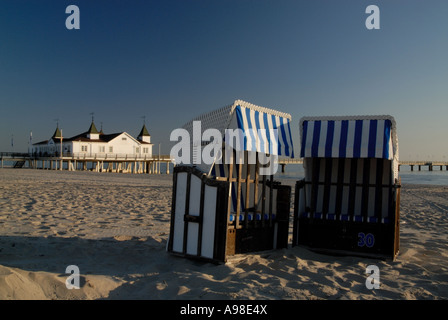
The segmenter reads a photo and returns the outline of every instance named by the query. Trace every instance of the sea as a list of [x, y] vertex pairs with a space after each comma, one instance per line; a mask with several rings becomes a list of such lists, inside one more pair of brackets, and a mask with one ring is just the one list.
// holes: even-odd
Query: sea
[[[399, 172], [399, 176], [401, 179], [401, 184], [410, 184], [433, 185], [439, 185], [448, 186], [448, 172], [445, 166], [443, 166], [443, 170], [441, 171], [439, 166], [434, 166], [433, 171], [429, 171], [428, 166], [422, 166], [421, 171], [418, 171], [418, 167], [414, 165], [414, 171], [411, 171], [410, 166], [402, 165]], [[304, 178], [304, 170], [302, 165], [294, 164], [286, 165], [284, 173], [280, 173], [281, 169], [279, 166], [279, 172], [275, 175], [280, 179], [295, 179], [299, 180]]]
[[[434, 185], [439, 185], [448, 186], [448, 172], [444, 165], [441, 171], [439, 166], [434, 166], [433, 171], [429, 171], [428, 166], [422, 166], [421, 171], [418, 171], [418, 167], [414, 165], [414, 171], [411, 171], [410, 166], [402, 165], [399, 174], [402, 184], [411, 184]], [[299, 180], [304, 178], [304, 170], [302, 164], [289, 164], [291, 165], [286, 165], [284, 174], [281, 171], [281, 166], [279, 166], [278, 171], [275, 175], [275, 179], [285, 180]], [[162, 174], [166, 174], [166, 164], [161, 164], [160, 170]], [[13, 162], [5, 161], [4, 166], [5, 168], [13, 166]], [[170, 164], [169, 172], [172, 174], [174, 165]]]

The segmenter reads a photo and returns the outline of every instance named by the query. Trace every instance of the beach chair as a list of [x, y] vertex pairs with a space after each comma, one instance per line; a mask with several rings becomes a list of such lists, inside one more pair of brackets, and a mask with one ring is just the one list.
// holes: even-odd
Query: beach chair
[[[230, 255], [287, 247], [288, 241], [291, 188], [273, 180], [277, 156], [293, 157], [293, 147], [290, 128], [291, 115], [274, 110], [257, 106], [237, 99], [233, 104], [198, 117], [187, 123], [184, 128], [193, 138], [191, 144], [190, 164], [181, 163], [175, 165], [173, 176], [173, 189], [170, 234], [167, 246], [167, 252], [191, 258], [198, 258], [219, 263], [225, 262]], [[223, 140], [202, 141], [202, 137], [210, 129], [222, 136]], [[207, 162], [200, 161], [200, 155], [209, 154], [209, 149], [214, 146], [218, 151], [212, 160]], [[244, 134], [231, 136], [236, 132]], [[201, 128], [198, 135], [198, 124]]]
[[293, 245], [303, 245], [319, 251], [336, 254], [345, 254], [394, 259], [399, 252], [399, 226], [400, 180], [398, 174], [398, 142], [395, 119], [390, 116], [359, 116], [355, 117], [305, 117], [300, 120], [301, 150], [305, 172], [305, 179], [296, 182], [295, 194], [293, 232]]

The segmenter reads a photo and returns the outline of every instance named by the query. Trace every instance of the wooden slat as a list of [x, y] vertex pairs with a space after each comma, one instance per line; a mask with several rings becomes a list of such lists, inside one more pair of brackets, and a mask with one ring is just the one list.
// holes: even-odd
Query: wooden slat
[[247, 229], [249, 221], [248, 216], [250, 204], [250, 186], [251, 182], [250, 178], [251, 174], [250, 169], [251, 171], [251, 166], [248, 162], [249, 158], [248, 153], [246, 150], [247, 160], [246, 183], [246, 187], [245, 206], [245, 215], [244, 224]]
[[228, 172], [229, 178], [229, 183], [228, 198], [227, 217], [227, 223], [230, 219], [230, 215], [232, 206], [232, 183], [230, 177], [232, 177], [233, 173], [233, 155], [232, 153], [232, 158], [229, 164], [229, 168]]
[[200, 202], [200, 206], [199, 219], [198, 224], [199, 222], [198, 235], [197, 254], [199, 257], [201, 254], [202, 249], [203, 221], [204, 212], [205, 192], [205, 184], [203, 180], [201, 178], [201, 185]]
[[363, 167], [363, 182], [362, 191], [361, 212], [362, 217], [363, 215], [364, 221], [367, 221], [367, 218], [369, 205], [370, 173], [371, 164], [371, 160], [370, 158], [366, 158], [362, 160], [364, 164]]
[[263, 216], [265, 212], [266, 208], [265, 209], [266, 201], [266, 175], [263, 175], [262, 181], [263, 179], [262, 186], [262, 201], [261, 218], [262, 216], [261, 223], [262, 227], [266, 226], [265, 225], [265, 219], [263, 219]]
[[349, 217], [350, 215], [350, 220], [354, 220], [353, 219], [355, 208], [356, 192], [357, 182], [356, 184], [357, 178], [357, 174], [358, 160], [357, 158], [353, 158], [352, 160], [351, 158], [350, 179], [349, 196], [348, 213]]
[[382, 216], [383, 200], [383, 187], [384, 165], [384, 160], [382, 159], [377, 159], [376, 174], [376, 178], [375, 199], [375, 216], [377, 219], [378, 223], [381, 223]]
[[255, 173], [254, 184], [254, 213], [256, 214], [258, 211], [258, 197], [259, 179], [259, 164], [258, 153], [256, 153]]
[[293, 246], [298, 245], [298, 227], [300, 211], [299, 209], [300, 197], [300, 190], [305, 187], [305, 181], [303, 180], [299, 180], [301, 181], [296, 181], [294, 194], [295, 194], [294, 203], [294, 207], [293, 228], [293, 239], [292, 244]]
[[314, 214], [316, 211], [317, 205], [319, 180], [320, 166], [321, 158], [312, 158], [312, 171], [311, 192], [311, 202], [310, 206], [311, 212], [311, 218], [313, 218]]
[[333, 158], [327, 158], [323, 161], [325, 161], [325, 173], [324, 188], [323, 203], [323, 207], [322, 211], [323, 215], [323, 219], [325, 219], [327, 214], [329, 210], [330, 195], [331, 187], [332, 172], [333, 164]]
[[[185, 211], [184, 216], [188, 216], [189, 214], [190, 193], [191, 181], [191, 172], [188, 172], [187, 179], [186, 197], [185, 206]], [[184, 222], [184, 226], [183, 243], [183, 254], [186, 254], [187, 246], [188, 226], [189, 223], [188, 222]]]
[[236, 228], [239, 228], [239, 216], [241, 212], [241, 194], [242, 190], [241, 181], [242, 169], [242, 165], [243, 164], [239, 163], [237, 168], [238, 169], [237, 176], [237, 195], [236, 202], [237, 200], [236, 209], [236, 217], [235, 222]]

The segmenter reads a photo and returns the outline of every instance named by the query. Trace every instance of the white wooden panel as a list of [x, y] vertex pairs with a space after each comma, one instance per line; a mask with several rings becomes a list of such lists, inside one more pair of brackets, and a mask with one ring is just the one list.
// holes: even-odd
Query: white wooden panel
[[214, 245], [215, 229], [216, 210], [217, 194], [217, 188], [215, 187], [205, 186], [204, 199], [204, 209], [203, 222], [201, 252], [201, 256], [208, 258], [213, 258]]
[[189, 212], [190, 215], [199, 216], [200, 212], [200, 204], [201, 184], [201, 180], [197, 177], [193, 175], [191, 175], [190, 189]]
[[198, 236], [199, 224], [195, 222], [190, 222], [188, 223], [188, 227], [187, 244], [186, 253], [192, 255], [196, 255], [197, 253]]

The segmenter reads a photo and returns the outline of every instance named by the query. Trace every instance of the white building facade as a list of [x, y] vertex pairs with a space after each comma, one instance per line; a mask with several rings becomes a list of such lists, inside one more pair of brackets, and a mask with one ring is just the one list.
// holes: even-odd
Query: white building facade
[[97, 130], [93, 122], [87, 132], [68, 138], [61, 137], [61, 130], [57, 128], [52, 137], [48, 140], [36, 143], [31, 146], [29, 152], [36, 157], [45, 157], [60, 156], [62, 152], [64, 157], [75, 157], [80, 158], [85, 157], [106, 158], [136, 158], [140, 159], [144, 158], [148, 159], [152, 157], [152, 147], [151, 138], [145, 125], [144, 124], [137, 138], [135, 138], [126, 132], [107, 134]]

